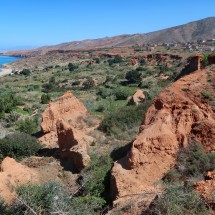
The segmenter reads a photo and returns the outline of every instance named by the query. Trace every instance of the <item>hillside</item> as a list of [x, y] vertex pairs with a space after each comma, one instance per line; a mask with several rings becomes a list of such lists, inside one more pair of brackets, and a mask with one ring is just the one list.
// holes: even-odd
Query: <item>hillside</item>
[[126, 47], [129, 46], [133, 46], [137, 44], [152, 43], [177, 42], [176, 43], [180, 42], [181, 43], [195, 41], [201, 39], [210, 39], [215, 37], [215, 17], [212, 17], [192, 22], [182, 25], [154, 32], [143, 34], [136, 34], [128, 35], [128, 34], [111, 37], [107, 37], [98, 39], [89, 39], [81, 41], [75, 41], [61, 44], [54, 46], [46, 46], [31, 50], [17, 51], [13, 51], [5, 52], [4, 55], [27, 56], [34, 56], [46, 54], [47, 52], [55, 50], [60, 50], [64, 51], [73, 50], [85, 50], [101, 48], [113, 47], [122, 46]]

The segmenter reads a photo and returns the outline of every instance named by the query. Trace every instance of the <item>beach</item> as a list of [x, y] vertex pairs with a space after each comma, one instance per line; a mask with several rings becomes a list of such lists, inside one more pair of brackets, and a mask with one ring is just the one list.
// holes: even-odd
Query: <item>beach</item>
[[0, 77], [10, 74], [12, 71], [12, 69], [10, 68], [0, 68], [1, 72], [0, 73]]

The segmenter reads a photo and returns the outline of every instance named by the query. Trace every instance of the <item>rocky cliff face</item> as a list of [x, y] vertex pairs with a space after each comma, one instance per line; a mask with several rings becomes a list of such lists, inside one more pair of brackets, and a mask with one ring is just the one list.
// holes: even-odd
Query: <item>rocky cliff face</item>
[[66, 92], [63, 96], [59, 98], [55, 101], [50, 103], [42, 115], [41, 129], [44, 134], [45, 135], [39, 139], [48, 147], [59, 147], [60, 152], [60, 156], [68, 161], [75, 168], [79, 170], [85, 167], [89, 163], [90, 159], [87, 153], [87, 147], [88, 143], [92, 141], [92, 137], [91, 137], [86, 134], [89, 130], [85, 120], [90, 116], [82, 103], [70, 92]]
[[[111, 191], [113, 199], [119, 198], [116, 202], [121, 200], [130, 196], [147, 193], [156, 193], [157, 189], [156, 183], [175, 165], [179, 149], [188, 146], [190, 137], [202, 144], [206, 152], [215, 151], [215, 146], [214, 142], [215, 134], [215, 109], [211, 104], [214, 99], [215, 91], [213, 86], [215, 83], [215, 68], [210, 69], [199, 70], [178, 80], [169, 87], [162, 91], [155, 100], [147, 112], [143, 125], [141, 125], [139, 134], [133, 143], [131, 149], [125, 157], [115, 162], [112, 172]], [[195, 60], [197, 70], [199, 67], [199, 60]], [[207, 81], [210, 76], [210, 82]]]

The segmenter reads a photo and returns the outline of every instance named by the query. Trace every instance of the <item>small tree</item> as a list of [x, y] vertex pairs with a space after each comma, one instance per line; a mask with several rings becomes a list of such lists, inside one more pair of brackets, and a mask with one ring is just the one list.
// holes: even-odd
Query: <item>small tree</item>
[[29, 76], [31, 73], [32, 72], [28, 69], [24, 69], [19, 73], [22, 75]]
[[51, 98], [50, 94], [42, 94], [41, 99], [41, 103], [43, 104], [47, 104], [51, 99]]
[[83, 86], [85, 90], [88, 89], [90, 89], [95, 86], [95, 83], [92, 77], [88, 77], [86, 81], [83, 82]]
[[78, 68], [78, 65], [71, 63], [68, 64], [69, 71], [73, 71]]
[[142, 78], [141, 77], [141, 73], [140, 72], [136, 70], [132, 70], [132, 71], [127, 72], [125, 77], [128, 81], [130, 83], [140, 83]]

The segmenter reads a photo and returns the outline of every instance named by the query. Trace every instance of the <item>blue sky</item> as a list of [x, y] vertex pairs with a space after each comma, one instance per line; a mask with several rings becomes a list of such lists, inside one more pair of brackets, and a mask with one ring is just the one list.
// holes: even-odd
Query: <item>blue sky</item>
[[204, 18], [215, 16], [215, 0], [209, 0], [205, 1], [199, 0], [0, 0], [0, 49], [7, 49], [31, 47], [36, 46], [57, 44], [70, 41], [88, 39], [125, 34], [144, 33], [182, 24]]

